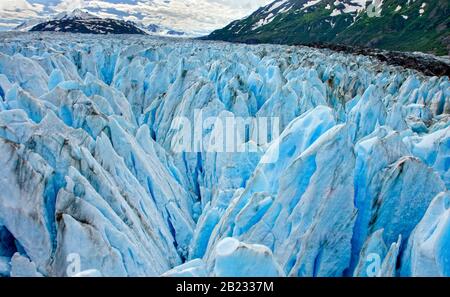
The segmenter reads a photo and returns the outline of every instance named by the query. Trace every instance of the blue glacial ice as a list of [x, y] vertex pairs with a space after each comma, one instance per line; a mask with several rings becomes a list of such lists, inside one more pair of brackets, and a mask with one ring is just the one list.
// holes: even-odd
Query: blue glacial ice
[[[178, 40], [131, 36], [124, 37], [30, 33], [15, 35], [4, 33], [0, 37], [0, 276], [377, 276], [450, 276], [450, 172], [450, 83], [448, 77], [428, 77], [413, 71], [385, 65], [366, 57], [309, 48], [272, 45], [245, 45], [189, 40]], [[252, 137], [243, 137], [243, 144], [257, 150], [242, 152], [200, 151], [173, 151], [173, 144], [178, 132], [173, 129], [174, 120], [183, 117], [202, 128], [199, 110], [204, 118], [217, 117], [279, 118], [280, 133], [270, 135], [266, 144], [255, 144]], [[200, 131], [200, 146], [208, 146], [220, 125], [215, 122]], [[248, 134], [255, 136], [255, 122], [249, 122]]]

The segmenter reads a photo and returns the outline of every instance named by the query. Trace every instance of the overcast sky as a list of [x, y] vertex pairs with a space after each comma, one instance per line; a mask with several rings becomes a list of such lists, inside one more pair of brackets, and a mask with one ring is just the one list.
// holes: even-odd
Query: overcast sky
[[0, 26], [12, 26], [26, 19], [47, 16], [63, 11], [82, 8], [101, 16], [110, 17], [117, 17], [147, 23], [154, 23], [167, 26], [177, 30], [200, 33], [207, 33], [213, 30], [224, 26], [233, 20], [241, 18], [248, 15], [259, 7], [274, 1], [272, 0], [123, 0], [104, 0], [100, 1], [80, 0], [0, 0]]

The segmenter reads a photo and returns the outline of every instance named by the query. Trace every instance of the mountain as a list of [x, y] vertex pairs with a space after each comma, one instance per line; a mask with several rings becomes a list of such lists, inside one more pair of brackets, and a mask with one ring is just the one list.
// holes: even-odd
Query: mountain
[[184, 36], [188, 35], [184, 32], [171, 29], [164, 26], [154, 24], [144, 25], [143, 28], [148, 33], [152, 35], [163, 36]]
[[[77, 23], [84, 20], [89, 20], [88, 23], [97, 22], [103, 19], [87, 12], [87, 11], [78, 9], [68, 13], [60, 13], [52, 18], [43, 18], [31, 19], [22, 23], [13, 29], [13, 31], [18, 31], [25, 32], [30, 31], [34, 26], [40, 25], [38, 31], [57, 31], [66, 32], [60, 28], [76, 19]], [[145, 25], [140, 22], [127, 22], [132, 25], [133, 25], [148, 34], [158, 36], [188, 36], [185, 32], [178, 31], [164, 26], [153, 24]], [[70, 28], [78, 28], [81, 26], [70, 26]], [[107, 24], [107, 27], [115, 27]], [[86, 33], [85, 29], [80, 33]], [[105, 30], [99, 27], [101, 31], [105, 31]], [[92, 23], [87, 26], [92, 27]], [[54, 26], [57, 24], [61, 24], [62, 25]]]
[[126, 21], [108, 18], [101, 18], [79, 9], [74, 10], [74, 11], [57, 15], [55, 19], [49, 20], [33, 26], [29, 31], [42, 31], [65, 32], [78, 33], [101, 34], [147, 34], [139, 28], [138, 28], [136, 24], [130, 21]]
[[450, 5], [448, 0], [385, 0], [374, 2], [363, 0], [277, 0], [272, 3], [259, 9], [249, 16], [243, 19], [234, 21], [224, 28], [213, 32], [209, 35], [208, 39], [252, 43], [311, 44], [316, 43], [325, 43], [354, 45], [402, 51], [419, 51], [432, 53], [440, 55], [448, 55], [450, 48]]
[[448, 76], [430, 77], [409, 69], [391, 66], [367, 56], [308, 47], [265, 44], [253, 45], [183, 39], [163, 39], [140, 35], [109, 35], [37, 34], [8, 32], [0, 35], [0, 276], [254, 276], [450, 276], [450, 84]]

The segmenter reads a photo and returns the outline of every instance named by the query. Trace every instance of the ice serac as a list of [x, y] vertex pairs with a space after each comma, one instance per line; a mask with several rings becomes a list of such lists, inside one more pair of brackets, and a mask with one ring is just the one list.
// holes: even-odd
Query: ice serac
[[[272, 205], [274, 198], [278, 191], [280, 178], [284, 175], [286, 169], [294, 159], [322, 134], [335, 124], [335, 120], [329, 107], [320, 106], [298, 118], [289, 125], [281, 135], [279, 140], [270, 147], [262, 158], [273, 159], [275, 163], [260, 163], [255, 170], [245, 189], [236, 191], [233, 197], [225, 199], [216, 199], [205, 209], [200, 218], [196, 232], [196, 236], [200, 239], [193, 242], [192, 247], [200, 252], [190, 256], [202, 256], [205, 250], [212, 232], [215, 224], [219, 223], [220, 214], [223, 214], [220, 222], [224, 229], [216, 232], [215, 236], [219, 236], [223, 234], [233, 235], [233, 227], [236, 234], [244, 233], [260, 220]], [[234, 199], [230, 204], [230, 198]], [[224, 213], [227, 207], [229, 209]]]
[[221, 277], [246, 277], [250, 276], [259, 277], [270, 277], [283, 276], [282, 270], [276, 262], [273, 257], [271, 250], [265, 246], [254, 244], [245, 244], [234, 238], [225, 238], [218, 243], [214, 252], [214, 266], [213, 275]]
[[35, 264], [37, 269], [44, 271], [50, 260], [52, 252], [52, 230], [53, 222], [50, 208], [54, 203], [52, 195], [52, 183], [54, 171], [39, 155], [27, 149], [23, 145], [14, 143], [2, 138], [0, 142], [0, 150], [2, 157], [0, 163], [2, 169], [1, 173], [2, 189], [0, 215], [1, 221], [4, 228], [4, 237], [12, 234], [15, 240], [11, 241], [3, 237], [5, 248], [17, 252], [16, 240], [21, 248]]
[[196, 260], [189, 261], [170, 270], [166, 272], [161, 276], [165, 277], [207, 277], [208, 275], [205, 264], [202, 259], [194, 259]]
[[[352, 185], [354, 161], [350, 131], [346, 124], [334, 126], [335, 121], [330, 108], [319, 107], [301, 117], [288, 126], [280, 137], [280, 143], [276, 145], [280, 155], [277, 163], [259, 165], [243, 191], [235, 197], [213, 232], [209, 245], [210, 258], [219, 239], [225, 236], [232, 236], [249, 243], [261, 243], [273, 249], [275, 259], [279, 262], [286, 274], [299, 276], [304, 275], [339, 275], [343, 273], [350, 259], [352, 229], [356, 211], [353, 205], [353, 189]], [[273, 149], [269, 148], [267, 153], [271, 155]], [[339, 253], [332, 247], [339, 246]], [[336, 215], [336, 207], [342, 210]]]
[[230, 277], [276, 277], [285, 276], [284, 272], [273, 256], [272, 251], [266, 246], [258, 244], [248, 244], [231, 237], [228, 237], [221, 240], [216, 246], [212, 256], [206, 264], [204, 260], [198, 258], [190, 261], [167, 272], [162, 276], [179, 277], [194, 277], [201, 276]]
[[413, 231], [411, 236], [405, 253], [402, 259], [405, 264], [402, 267], [402, 275], [419, 276], [425, 277], [436, 276], [448, 276], [450, 272], [450, 258], [448, 253], [450, 246], [450, 195], [448, 191], [439, 194], [434, 198], [423, 218]]
[[[450, 152], [450, 83], [448, 77], [426, 77], [416, 72], [375, 62], [371, 58], [303, 47], [231, 44], [191, 40], [171, 40], [134, 36], [121, 37], [39, 33], [13, 35], [1, 33], [0, 49], [0, 276], [367, 276], [450, 275], [448, 253], [448, 199]], [[235, 135], [236, 146], [230, 151], [213, 150], [217, 135], [229, 133], [221, 124], [231, 118], [244, 120], [245, 133]], [[256, 119], [278, 118], [279, 131], [272, 130], [270, 119], [265, 143], [259, 143]], [[179, 139], [179, 121], [184, 121], [192, 144], [179, 152], [174, 145]]]
[[10, 273], [11, 277], [40, 277], [43, 275], [38, 272], [37, 273], [36, 265], [26, 257], [19, 254], [20, 253], [15, 253], [11, 259], [10, 266], [11, 264], [11, 271]]
[[401, 236], [399, 236], [398, 241], [391, 244], [390, 248], [387, 247], [384, 241], [383, 236], [384, 229], [380, 229], [370, 235], [364, 244], [364, 245], [361, 251], [358, 264], [354, 270], [353, 276], [358, 277], [391, 277], [395, 276], [397, 259], [401, 242]]
[[354, 181], [355, 191], [355, 205], [358, 211], [352, 242], [352, 265], [353, 269], [357, 259], [365, 261], [364, 256], [359, 254], [364, 242], [370, 236], [375, 236], [377, 230], [383, 229], [382, 235], [383, 243], [389, 246], [401, 236], [406, 240], [415, 226], [420, 221], [433, 197], [438, 193], [445, 190], [445, 186], [436, 173], [415, 157], [407, 156], [408, 152], [399, 133], [385, 128], [380, 127], [370, 135], [360, 141], [355, 148], [356, 156], [355, 177]]

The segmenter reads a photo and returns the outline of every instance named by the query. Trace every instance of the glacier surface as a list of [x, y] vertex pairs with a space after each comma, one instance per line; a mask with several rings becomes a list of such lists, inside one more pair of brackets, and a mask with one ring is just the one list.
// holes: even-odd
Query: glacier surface
[[[392, 276], [450, 276], [450, 83], [448, 77], [427, 77], [413, 71], [386, 65], [367, 57], [301, 47], [269, 45], [245, 45], [189, 40], [178, 40], [132, 36], [105, 36], [50, 34], [5, 34], [0, 39], [0, 276]], [[176, 133], [171, 124], [181, 116], [198, 125], [197, 111], [205, 117], [226, 117], [279, 118], [280, 134], [252, 152], [174, 152], [172, 146]], [[218, 124], [213, 122], [208, 129], [200, 129], [203, 145], [214, 137]], [[254, 123], [249, 123], [249, 134], [254, 133]], [[245, 137], [243, 145], [256, 145]], [[276, 156], [276, 162], [263, 162]]]

